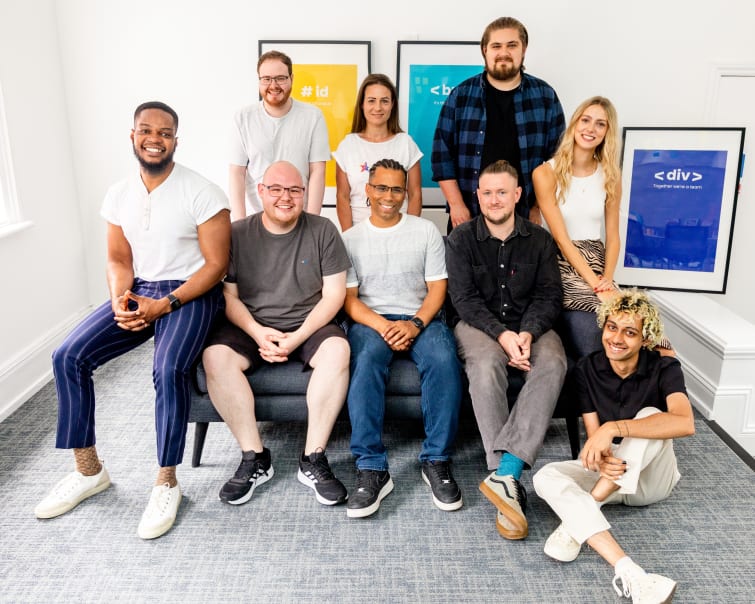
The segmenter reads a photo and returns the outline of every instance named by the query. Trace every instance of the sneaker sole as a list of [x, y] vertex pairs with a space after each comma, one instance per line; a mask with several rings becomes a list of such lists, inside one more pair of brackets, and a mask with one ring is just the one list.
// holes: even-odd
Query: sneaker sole
[[509, 529], [500, 522], [497, 516], [496, 521], [496, 527], [500, 535], [504, 538], [508, 540], [520, 540], [525, 539], [528, 535], [528, 527], [523, 530], [518, 529], [516, 530]]
[[176, 515], [166, 519], [162, 524], [148, 529], [143, 529], [140, 524], [137, 530], [137, 534], [141, 539], [148, 540], [157, 538], [168, 532], [173, 526], [175, 522], [178, 508], [182, 500], [182, 495], [179, 491], [178, 500], [178, 504], [176, 510]]
[[431, 492], [434, 505], [440, 509], [444, 511], [454, 511], [460, 509], [463, 505], [463, 499], [460, 495], [458, 500], [451, 502], [444, 502], [438, 499], [432, 491], [432, 487], [430, 482], [424, 471], [420, 471], [424, 482], [431, 488]]
[[317, 501], [323, 505], [332, 506], [346, 502], [348, 498], [348, 493], [345, 497], [335, 500], [330, 500], [325, 498], [317, 491], [315, 482], [311, 480], [299, 469], [297, 475], [298, 481], [313, 490]]
[[271, 465], [266, 474], [262, 474], [255, 482], [247, 493], [240, 497], [234, 500], [223, 498], [221, 494], [219, 497], [220, 501], [232, 505], [241, 505], [249, 501], [257, 487], [269, 481], [274, 475], [274, 471], [272, 465]]
[[99, 484], [80, 495], [79, 498], [72, 502], [67, 502], [55, 508], [44, 510], [39, 510], [35, 509], [35, 516], [40, 519], [50, 519], [61, 515], [71, 510], [90, 497], [103, 491], [112, 486], [109, 478], [103, 483]]
[[574, 561], [579, 555], [580, 551], [578, 550], [576, 554], [572, 556], [559, 555], [559, 553], [550, 548], [546, 541], [544, 548], [544, 553], [548, 556], [555, 560], [566, 563]]
[[347, 517], [352, 518], [364, 518], [376, 513], [382, 500], [393, 491], [394, 485], [392, 479], [390, 476], [388, 481], [382, 488], [378, 494], [377, 500], [369, 506], [362, 508], [347, 508]]
[[479, 489], [492, 504], [522, 533], [526, 536], [528, 529], [528, 524], [526, 518], [509, 505], [493, 490], [484, 481], [480, 484]]

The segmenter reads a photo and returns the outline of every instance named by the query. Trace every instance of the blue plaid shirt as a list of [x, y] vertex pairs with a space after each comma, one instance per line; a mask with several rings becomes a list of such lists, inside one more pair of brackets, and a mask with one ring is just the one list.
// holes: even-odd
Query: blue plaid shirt
[[[434, 137], [431, 161], [434, 181], [456, 180], [472, 216], [479, 215], [479, 207], [476, 195], [486, 128], [486, 112], [485, 89], [489, 85], [484, 72], [460, 83], [449, 95], [441, 110]], [[527, 218], [534, 201], [534, 195], [531, 178], [534, 169], [553, 156], [565, 127], [565, 122], [562, 107], [554, 89], [542, 80], [524, 73], [514, 98], [514, 106], [521, 160], [520, 184], [523, 189], [522, 201], [517, 205], [517, 211]]]

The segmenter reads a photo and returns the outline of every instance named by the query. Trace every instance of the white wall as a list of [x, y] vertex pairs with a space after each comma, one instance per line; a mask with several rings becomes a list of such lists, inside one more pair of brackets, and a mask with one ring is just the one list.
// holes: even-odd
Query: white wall
[[[178, 159], [226, 187], [226, 136], [232, 112], [256, 98], [255, 69], [258, 39], [347, 39], [372, 41], [372, 68], [395, 77], [396, 39], [478, 40], [486, 23], [503, 14], [515, 15], [527, 25], [531, 36], [526, 62], [528, 71], [549, 81], [557, 91], [568, 114], [586, 96], [601, 93], [615, 100], [623, 125], [704, 125], [712, 72], [716, 65], [755, 64], [755, 42], [751, 34], [755, 8], [740, 0], [722, 0], [714, 4], [697, 0], [638, 0], [626, 3], [547, 0], [488, 1], [388, 0], [375, 4], [294, 0], [284, 3], [266, 3], [243, 0], [133, 0], [129, 2], [110, 0], [34, 0], [2, 4], [0, 15], [0, 73], [5, 87], [22, 205], [39, 226], [0, 243], [0, 267], [4, 283], [30, 284], [22, 305], [4, 295], [0, 308], [18, 318], [10, 340], [11, 357], [66, 321], [72, 313], [104, 298], [104, 227], [97, 214], [106, 187], [134, 168], [128, 136], [133, 108], [144, 99], [161, 99], [176, 107], [181, 119]], [[735, 238], [732, 269], [741, 274], [751, 258], [738, 257]], [[749, 288], [736, 294], [751, 299], [755, 285], [749, 278]], [[57, 34], [51, 5], [57, 7]], [[58, 36], [62, 81], [57, 62]], [[73, 206], [77, 191], [80, 217]], [[86, 265], [86, 282], [80, 264]]]
[[79, 201], [76, 190], [59, 52], [54, 1], [29, 2], [0, 2], [0, 80], [3, 86], [10, 148], [15, 169], [16, 187], [23, 218], [32, 222], [32, 227], [0, 239], [0, 318], [0, 421], [50, 378], [50, 352], [86, 308], [90, 297], [85, 267]]

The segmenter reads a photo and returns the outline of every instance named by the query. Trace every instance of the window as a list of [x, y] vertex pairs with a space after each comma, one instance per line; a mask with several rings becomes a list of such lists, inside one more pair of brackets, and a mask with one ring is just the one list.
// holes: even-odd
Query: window
[[2, 91], [0, 87], [0, 236], [7, 233], [16, 231], [28, 224], [22, 222], [18, 206], [9, 143], [7, 133], [7, 126]]

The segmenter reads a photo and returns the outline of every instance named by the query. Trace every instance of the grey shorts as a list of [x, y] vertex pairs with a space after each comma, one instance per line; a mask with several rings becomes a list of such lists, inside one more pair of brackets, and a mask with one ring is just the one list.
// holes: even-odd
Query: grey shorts
[[[256, 341], [240, 328], [223, 318], [207, 339], [206, 347], [217, 345], [225, 345], [249, 360], [250, 366], [248, 371], [252, 371], [268, 363], [259, 355], [259, 347]], [[304, 363], [305, 369], [309, 369], [309, 362], [316, 353], [322, 343], [328, 338], [335, 337], [346, 339], [344, 331], [334, 323], [330, 323], [317, 330], [300, 346], [289, 355], [289, 360], [297, 359]]]

